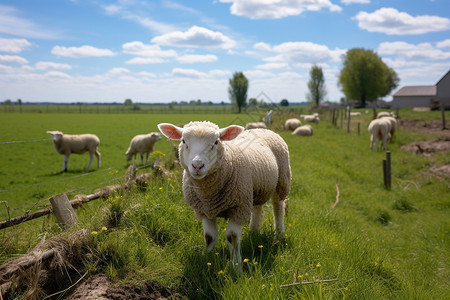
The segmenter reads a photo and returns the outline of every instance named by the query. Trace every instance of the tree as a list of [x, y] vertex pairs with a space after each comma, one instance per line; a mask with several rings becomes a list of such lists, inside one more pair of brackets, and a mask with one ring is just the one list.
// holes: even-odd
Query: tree
[[287, 99], [284, 99], [280, 101], [280, 106], [289, 106], [289, 103]]
[[327, 93], [326, 89], [324, 76], [323, 73], [322, 68], [316, 65], [315, 65], [311, 68], [310, 73], [310, 79], [308, 83], [307, 84], [309, 89], [309, 93], [306, 96], [309, 102], [315, 103], [317, 107], [320, 103], [325, 97]]
[[359, 101], [362, 107], [365, 107], [367, 101], [371, 102], [376, 100], [381, 97], [388, 95], [398, 85], [399, 79], [395, 71], [387, 67], [385, 63], [381, 59], [374, 51], [360, 48], [355, 48], [347, 51], [343, 58], [343, 68], [340, 73], [338, 85], [340, 86], [347, 99]]
[[132, 100], [131, 99], [127, 99], [124, 101], [124, 105], [127, 106], [132, 106], [133, 104]]
[[242, 72], [236, 72], [233, 74], [233, 78], [229, 80], [229, 85], [230, 85], [228, 90], [230, 99], [232, 103], [238, 106], [238, 110], [240, 114], [243, 106], [245, 106], [247, 98], [248, 84], [248, 79], [246, 78]]

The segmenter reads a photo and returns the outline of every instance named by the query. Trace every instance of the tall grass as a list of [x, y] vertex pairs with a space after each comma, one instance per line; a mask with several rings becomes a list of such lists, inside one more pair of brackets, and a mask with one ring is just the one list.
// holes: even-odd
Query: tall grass
[[[91, 202], [77, 212], [79, 219], [78, 227], [97, 232], [93, 237], [92, 254], [84, 258], [84, 268], [92, 273], [102, 272], [115, 282], [141, 286], [143, 280], [153, 282], [174, 295], [191, 299], [450, 299], [450, 236], [448, 178], [436, 177], [427, 171], [430, 166], [448, 164], [448, 155], [438, 154], [428, 157], [414, 155], [399, 149], [402, 144], [418, 139], [428, 139], [426, 135], [400, 130], [389, 147], [392, 153], [392, 189], [386, 189], [383, 184], [381, 163], [385, 153], [369, 151], [369, 139], [367, 131], [368, 117], [361, 120], [363, 130], [358, 137], [354, 126], [351, 132], [332, 126], [326, 119], [314, 127], [314, 137], [297, 137], [281, 129], [284, 115], [277, 115], [273, 125], [287, 142], [290, 150], [293, 179], [286, 219], [286, 237], [281, 241], [273, 240], [273, 224], [270, 204], [266, 206], [261, 233], [250, 233], [246, 225], [243, 230], [242, 253], [244, 272], [240, 277], [233, 272], [224, 235], [225, 220], [219, 222], [220, 241], [211, 253], [206, 253], [200, 221], [194, 218], [192, 210], [184, 203], [181, 187], [181, 171], [174, 170], [174, 178], [158, 177], [145, 189], [134, 189], [127, 193], [116, 193], [108, 199]], [[2, 257], [25, 250], [35, 244], [42, 236], [35, 235], [33, 240], [26, 245], [14, 233], [20, 232], [17, 228], [2, 232]], [[50, 237], [62, 233], [50, 217], [31, 223]], [[158, 149], [167, 154], [172, 150], [169, 141], [161, 141]], [[174, 116], [165, 116], [165, 121], [180, 123], [188, 121]], [[310, 284], [281, 287], [283, 285], [300, 281], [319, 282]], [[228, 125], [228, 120], [216, 118], [221, 126]], [[333, 210], [332, 205], [336, 202], [338, 188], [339, 201]], [[327, 279], [337, 279], [331, 282], [322, 282]]]

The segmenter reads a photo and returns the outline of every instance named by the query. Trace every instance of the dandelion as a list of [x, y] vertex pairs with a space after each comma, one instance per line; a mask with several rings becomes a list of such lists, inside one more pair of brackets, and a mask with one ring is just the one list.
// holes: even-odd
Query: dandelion
[[171, 179], [169, 176], [168, 180], [170, 181]]
[[219, 252], [216, 252], [215, 255], [218, 256], [219, 254]]
[[209, 262], [207, 262], [207, 265], [209, 266], [213, 265]]
[[246, 258], [246, 259], [243, 260], [244, 263], [246, 263], [250, 260]]
[[349, 289], [350, 288], [346, 287], [343, 289], [347, 292]]
[[218, 275], [222, 275], [224, 272], [225, 271], [221, 270], [218, 272]]
[[321, 266], [321, 264], [319, 263], [315, 266], [318, 268], [322, 267]]
[[238, 240], [242, 241], [242, 240], [241, 236], [239, 239], [238, 237]]
[[96, 231], [92, 231], [91, 234], [93, 235], [97, 235], [99, 233]]
[[107, 231], [108, 230], [107, 227], [102, 227], [102, 231]]
[[256, 265], [259, 263], [255, 261], [253, 264]]
[[288, 224], [289, 227], [292, 227], [292, 224]]
[[266, 288], [266, 285], [264, 283], [261, 287], [262, 289]]
[[163, 190], [163, 187], [160, 187], [159, 190]]
[[259, 245], [258, 248], [262, 249], [263, 247], [263, 245]]

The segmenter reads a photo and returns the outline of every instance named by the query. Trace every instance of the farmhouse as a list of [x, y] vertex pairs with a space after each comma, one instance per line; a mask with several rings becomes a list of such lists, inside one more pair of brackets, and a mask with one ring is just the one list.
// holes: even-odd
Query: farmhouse
[[434, 85], [426, 86], [404, 86], [393, 95], [392, 107], [396, 108], [411, 107], [429, 107], [433, 109], [438, 109], [442, 103], [446, 108], [450, 108], [450, 70]]

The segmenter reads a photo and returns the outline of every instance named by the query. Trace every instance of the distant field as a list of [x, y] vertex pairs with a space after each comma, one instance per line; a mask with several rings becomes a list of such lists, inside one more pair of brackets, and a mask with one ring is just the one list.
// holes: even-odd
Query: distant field
[[[82, 264], [77, 274], [104, 274], [117, 285], [128, 284], [142, 288], [143, 283], [155, 283], [172, 294], [197, 299], [450, 299], [450, 209], [449, 178], [432, 174], [429, 168], [450, 164], [448, 152], [438, 152], [429, 156], [412, 154], [399, 148], [403, 145], [415, 141], [442, 138], [445, 131], [413, 132], [400, 127], [389, 147], [392, 159], [392, 190], [384, 188], [382, 176], [382, 161], [386, 156], [384, 151], [374, 152], [369, 150], [369, 136], [367, 129], [372, 111], [359, 110], [363, 116], [352, 119], [349, 134], [346, 121], [331, 125], [330, 112], [322, 111], [320, 124], [314, 124], [314, 136], [298, 137], [283, 129], [284, 119], [298, 117], [298, 113], [276, 112], [271, 127], [285, 139], [289, 147], [293, 179], [289, 200], [289, 209], [286, 219], [286, 239], [280, 242], [273, 241], [273, 224], [270, 205], [266, 206], [261, 234], [251, 234], [244, 225], [242, 247], [245, 271], [239, 278], [233, 274], [227, 245], [224, 237], [225, 221], [219, 221], [219, 242], [212, 254], [205, 251], [201, 225], [183, 199], [181, 188], [181, 169], [174, 169], [174, 178], [158, 177], [145, 189], [134, 189], [129, 192], [90, 202], [77, 211], [79, 224], [68, 232], [86, 228], [88, 232], [98, 231], [88, 249], [88, 255], [77, 258]], [[0, 200], [8, 203], [15, 215], [23, 213], [36, 201], [60, 192], [87, 193], [100, 186], [120, 181], [127, 168], [124, 153], [131, 138], [137, 134], [156, 130], [156, 123], [163, 122], [182, 124], [192, 120], [210, 120], [223, 127], [232, 123], [243, 125], [262, 116], [262, 112], [254, 114], [117, 114], [0, 113], [0, 142], [23, 141], [29, 142], [0, 144]], [[65, 232], [55, 224], [55, 217], [49, 216], [0, 231], [0, 257], [2, 261], [25, 252], [42, 240], [64, 236]], [[102, 169], [85, 173], [88, 156], [71, 155], [68, 174], [61, 174], [63, 156], [56, 153], [46, 130], [59, 130], [69, 133], [93, 132], [101, 138]], [[399, 111], [403, 120], [440, 120], [441, 112], [417, 112], [407, 109]], [[170, 161], [171, 143], [164, 138], [155, 145], [157, 150], [167, 155], [161, 160]], [[285, 288], [279, 286], [304, 280], [309, 281], [319, 280], [316, 284], [299, 285]], [[72, 284], [61, 281], [54, 285], [55, 290], [47, 293], [63, 290]], [[7, 217], [5, 210], [0, 208], [2, 220]], [[329, 284], [321, 281], [327, 279], [337, 279]], [[107, 226], [109, 230], [102, 232], [102, 226]], [[338, 197], [337, 207], [332, 208]]]

